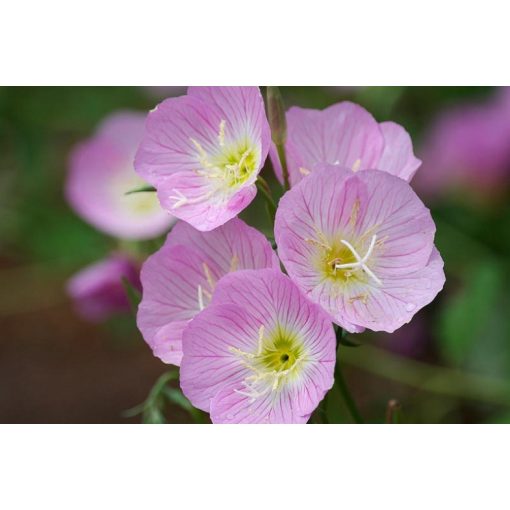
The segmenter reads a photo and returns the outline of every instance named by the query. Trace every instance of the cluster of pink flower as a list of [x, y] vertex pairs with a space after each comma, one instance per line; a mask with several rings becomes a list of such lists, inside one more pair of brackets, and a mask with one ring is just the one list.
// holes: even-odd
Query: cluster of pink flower
[[[191, 87], [185, 96], [165, 100], [149, 113], [134, 162], [136, 174], [156, 188], [160, 206], [178, 220], [161, 249], [147, 259], [140, 273], [143, 295], [137, 318], [138, 326], [155, 355], [167, 363], [180, 365], [181, 388], [193, 405], [209, 413], [216, 423], [305, 423], [332, 385], [336, 355], [334, 323], [352, 333], [370, 329], [391, 332], [408, 322], [417, 311], [433, 300], [444, 284], [443, 261], [434, 246], [435, 225], [427, 209], [408, 184], [421, 162], [414, 157], [411, 139], [402, 127], [391, 122], [378, 123], [361, 107], [346, 101], [321, 111], [292, 108], [286, 114], [287, 137], [279, 152], [273, 142], [260, 91], [257, 87]], [[147, 193], [140, 194], [142, 202], [130, 203], [120, 190], [119, 179], [111, 171], [111, 186], [98, 185], [99, 159], [109, 159], [112, 169], [122, 158], [101, 138], [110, 131], [103, 127], [93, 149], [85, 145], [74, 157], [74, 177], [68, 189], [71, 202], [93, 223], [114, 233], [154, 235], [173, 221], [145, 203]], [[277, 255], [264, 235], [236, 217], [256, 197], [258, 176], [269, 153], [279, 181], [292, 184], [278, 204], [274, 227]], [[125, 134], [122, 124], [111, 121], [106, 125], [119, 131], [112, 137], [119, 141]], [[135, 223], [120, 210], [125, 207], [143, 215]], [[286, 161], [277, 156], [283, 150]]]

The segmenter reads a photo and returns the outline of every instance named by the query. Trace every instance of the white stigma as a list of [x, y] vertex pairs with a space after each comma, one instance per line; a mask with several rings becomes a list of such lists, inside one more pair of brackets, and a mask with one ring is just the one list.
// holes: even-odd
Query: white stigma
[[341, 243], [345, 245], [352, 253], [356, 260], [356, 262], [351, 263], [339, 264], [335, 264], [335, 269], [361, 269], [373, 279], [378, 285], [382, 285], [382, 281], [373, 273], [367, 265], [367, 263], [374, 249], [376, 242], [377, 236], [373, 235], [368, 249], [365, 255], [361, 257], [353, 246], [349, 242], [345, 240], [341, 240]]

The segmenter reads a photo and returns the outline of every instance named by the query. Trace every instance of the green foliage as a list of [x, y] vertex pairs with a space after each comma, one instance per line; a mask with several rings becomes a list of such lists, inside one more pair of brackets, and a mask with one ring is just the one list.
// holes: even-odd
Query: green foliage
[[140, 291], [131, 284], [127, 278], [123, 277], [122, 279], [122, 283], [131, 307], [133, 313], [135, 316], [142, 298]]
[[508, 300], [504, 269], [494, 260], [486, 259], [483, 264], [474, 266], [458, 291], [446, 301], [440, 311], [438, 328], [439, 348], [445, 360], [451, 365], [494, 375], [508, 376], [510, 372], [510, 361], [508, 345], [510, 334], [508, 319]]
[[476, 266], [472, 269], [470, 277], [464, 284], [463, 288], [444, 305], [440, 314], [439, 331], [441, 339], [440, 347], [445, 358], [454, 364], [461, 365], [466, 362], [466, 356], [473, 347], [474, 343], [483, 341], [485, 331], [491, 318], [491, 312], [495, 307], [501, 287], [501, 271], [497, 264], [486, 261], [483, 265]]
[[178, 370], [170, 370], [162, 375], [156, 382], [150, 392], [146, 400], [141, 404], [124, 412], [124, 417], [131, 417], [141, 415], [143, 423], [152, 424], [162, 424], [167, 422], [165, 412], [168, 404], [172, 404], [181, 408], [190, 414], [196, 423], [204, 423], [206, 419], [204, 414], [193, 407], [180, 390], [169, 385], [170, 382], [178, 379]]

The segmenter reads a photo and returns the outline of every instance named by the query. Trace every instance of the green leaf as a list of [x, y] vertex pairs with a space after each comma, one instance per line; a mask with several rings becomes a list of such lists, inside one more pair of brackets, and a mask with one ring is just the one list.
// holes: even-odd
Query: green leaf
[[125, 195], [136, 194], [134, 193], [151, 192], [156, 192], [156, 188], [152, 186], [148, 185], [144, 185], [144, 186], [137, 188], [134, 189], [126, 192]]
[[122, 277], [122, 283], [130, 304], [133, 313], [136, 314], [137, 310], [142, 298], [140, 291], [134, 287], [131, 283], [126, 277]]
[[180, 390], [170, 387], [165, 387], [163, 391], [164, 395], [170, 402], [179, 406], [185, 410], [189, 412], [193, 409], [193, 407], [187, 398], [183, 394]]
[[334, 424], [350, 423], [349, 415], [342, 396], [338, 387], [335, 384], [327, 394], [322, 404], [324, 407], [328, 422]]
[[150, 424], [162, 424], [166, 423], [164, 415], [161, 409], [157, 406], [150, 406], [144, 411], [143, 416], [143, 423]]
[[341, 345], [348, 347], [358, 347], [362, 345], [361, 343], [357, 343], [348, 338], [346, 335], [343, 335], [339, 338], [338, 343]]

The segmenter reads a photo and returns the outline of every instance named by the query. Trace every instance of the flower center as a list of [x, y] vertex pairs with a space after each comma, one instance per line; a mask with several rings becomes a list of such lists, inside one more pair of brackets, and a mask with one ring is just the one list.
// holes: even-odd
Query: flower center
[[195, 147], [200, 168], [194, 170], [196, 174], [204, 177], [210, 181], [210, 190], [192, 198], [185, 195], [179, 190], [173, 190], [175, 194], [169, 197], [175, 202], [171, 208], [175, 209], [186, 204], [193, 204], [207, 201], [215, 192], [220, 192], [227, 198], [253, 177], [259, 165], [260, 157], [260, 149], [246, 138], [233, 141], [226, 141], [227, 125], [225, 120], [221, 120], [218, 131], [217, 140], [218, 145], [217, 150], [210, 155], [197, 140], [190, 138], [191, 142]]
[[260, 326], [256, 352], [246, 352], [233, 347], [228, 348], [231, 352], [240, 359], [242, 364], [249, 368], [252, 373], [243, 380], [243, 388], [234, 391], [250, 398], [252, 402], [269, 392], [278, 390], [287, 381], [296, 376], [302, 363], [305, 359], [304, 348], [296, 335], [279, 327], [274, 333], [266, 336], [264, 326]]
[[329, 243], [322, 234], [319, 240], [306, 239], [309, 243], [313, 244], [319, 248], [319, 263], [321, 270], [326, 277], [331, 278], [337, 281], [348, 282], [359, 277], [361, 275], [367, 275], [374, 282], [378, 285], [382, 285], [381, 281], [370, 268], [368, 264], [376, 246], [377, 236], [373, 235], [369, 245], [363, 257], [354, 246], [347, 239], [342, 239], [338, 242]]
[[381, 280], [377, 277], [367, 265], [367, 263], [374, 249], [377, 237], [376, 235], [373, 235], [368, 249], [365, 255], [362, 257], [358, 254], [354, 247], [347, 241], [342, 239], [341, 242], [343, 244], [349, 249], [356, 260], [353, 262], [341, 263], [335, 262], [334, 267], [334, 271], [340, 270], [362, 270], [374, 281], [379, 285], [382, 284]]

